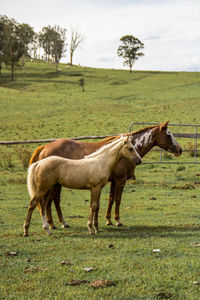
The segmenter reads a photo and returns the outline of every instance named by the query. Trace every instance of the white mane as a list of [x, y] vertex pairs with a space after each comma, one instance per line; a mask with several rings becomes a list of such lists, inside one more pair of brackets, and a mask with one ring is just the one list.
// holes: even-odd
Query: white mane
[[119, 143], [124, 142], [127, 138], [126, 136], [122, 136], [112, 142], [103, 146], [94, 152], [84, 157], [87, 158], [93, 158], [104, 153], [105, 151], [113, 148], [113, 151]]

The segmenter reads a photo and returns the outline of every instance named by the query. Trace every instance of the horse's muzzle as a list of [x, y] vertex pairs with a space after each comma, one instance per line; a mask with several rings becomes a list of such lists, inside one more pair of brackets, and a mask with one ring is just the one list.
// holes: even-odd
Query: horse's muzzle
[[142, 163], [142, 161], [139, 157], [138, 159], [134, 161], [136, 165], [138, 165]]
[[175, 152], [174, 150], [174, 156], [177, 157], [181, 155], [182, 153], [182, 149], [180, 146], [178, 150], [177, 148]]

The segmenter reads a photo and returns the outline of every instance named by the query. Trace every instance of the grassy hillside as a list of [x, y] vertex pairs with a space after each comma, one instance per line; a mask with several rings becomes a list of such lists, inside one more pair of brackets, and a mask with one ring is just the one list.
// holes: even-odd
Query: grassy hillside
[[[43, 63], [27, 63], [25, 73], [16, 72], [14, 82], [8, 81], [9, 74], [4, 71], [0, 79], [1, 129], [1, 139], [55, 138], [66, 136], [73, 136], [89, 134], [106, 134], [127, 131], [128, 126], [131, 121], [161, 122], [168, 120], [172, 123], [189, 123], [194, 124], [198, 122], [199, 114], [200, 73], [170, 72], [136, 72], [130, 73], [126, 71], [97, 69], [60, 66], [61, 71], [55, 74], [55, 66]], [[85, 78], [85, 93], [83, 93], [79, 83], [80, 78]]]
[[[100, 233], [94, 237], [88, 236], [86, 225], [89, 212], [89, 191], [62, 190], [62, 205], [64, 215], [71, 227], [63, 230], [58, 222], [55, 210], [53, 216], [58, 229], [48, 238], [43, 230], [39, 211], [34, 212], [30, 229], [30, 238], [23, 238], [22, 225], [26, 216], [29, 198], [26, 186], [26, 161], [37, 145], [33, 144], [24, 146], [0, 146], [0, 299], [182, 299], [199, 299], [199, 291], [200, 277], [199, 273], [200, 213], [199, 204], [200, 188], [199, 165], [142, 165], [136, 168], [136, 181], [130, 180], [125, 187], [121, 208], [121, 219], [124, 224], [123, 228], [105, 227], [105, 214], [109, 189], [109, 184], [103, 189], [99, 219]], [[71, 67], [60, 65], [60, 71], [56, 74], [55, 66], [40, 62], [34, 63], [28, 62], [24, 74], [18, 70], [15, 75], [15, 80], [11, 83], [9, 71], [3, 70], [0, 80], [0, 140], [44, 139], [49, 138], [71, 137], [87, 135], [105, 135], [114, 133], [127, 132], [130, 122], [163, 122], [168, 120], [172, 123], [184, 124], [199, 124], [200, 73], [136, 71], [132, 73], [126, 71]], [[111, 280], [114, 285], [101, 288], [94, 288], [89, 285], [96, 279]], [[89, 281], [76, 286], [69, 285], [71, 279]], [[184, 153], [178, 160], [192, 160], [188, 153]], [[85, 91], [83, 93], [78, 81], [85, 78]], [[191, 141], [179, 139], [180, 143], [189, 148]], [[176, 161], [173, 157], [165, 155], [165, 160]], [[172, 131], [182, 132], [183, 129], [170, 127]], [[94, 271], [86, 272], [84, 267], [92, 267]], [[160, 154], [154, 153], [150, 155], [155, 159]], [[154, 254], [152, 249], [159, 249], [162, 251]]]

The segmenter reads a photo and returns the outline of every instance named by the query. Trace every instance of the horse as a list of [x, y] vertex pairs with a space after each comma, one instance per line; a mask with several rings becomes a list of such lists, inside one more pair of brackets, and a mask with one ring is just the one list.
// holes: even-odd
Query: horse
[[98, 214], [101, 190], [106, 184], [115, 166], [121, 158], [125, 158], [137, 165], [141, 163], [141, 158], [130, 141], [130, 139], [127, 135], [118, 137], [111, 142], [89, 155], [77, 160], [67, 159], [57, 156], [50, 156], [31, 165], [28, 172], [28, 177], [27, 181], [29, 194], [31, 198], [27, 216], [24, 225], [24, 236], [28, 236], [28, 230], [33, 212], [38, 203], [41, 205], [41, 215], [44, 229], [46, 230], [47, 234], [50, 234], [49, 228], [47, 222], [45, 211], [47, 200], [46, 196], [56, 184], [73, 189], [87, 189], [91, 191], [90, 212], [88, 223], [88, 229], [91, 234], [93, 233], [93, 226], [95, 233], [99, 232], [98, 225]]
[[[168, 122], [144, 128], [130, 133], [133, 145], [135, 145], [136, 149], [141, 157], [144, 157], [155, 145], [178, 156], [182, 154], [182, 149], [168, 128]], [[117, 136], [112, 136], [98, 142], [83, 142], [65, 138], [54, 141], [46, 145], [37, 147], [30, 159], [30, 165], [35, 162], [49, 156], [54, 155], [72, 159], [79, 159], [95, 151], [103, 145], [113, 140]], [[124, 158], [122, 158], [115, 167], [109, 179], [111, 183], [110, 191], [109, 195], [107, 212], [106, 213], [107, 225], [113, 225], [111, 218], [111, 212], [114, 201], [115, 203], [115, 214], [114, 218], [116, 221], [116, 226], [121, 226], [123, 225], [120, 220], [120, 216], [119, 212], [123, 190], [127, 179], [134, 178], [135, 164]], [[49, 197], [46, 209], [48, 223], [52, 229], [56, 227], [53, 222], [51, 211], [51, 203], [54, 201], [59, 220], [63, 225], [63, 227], [70, 227], [64, 220], [60, 206], [60, 199], [61, 187], [56, 185], [53, 189]]]

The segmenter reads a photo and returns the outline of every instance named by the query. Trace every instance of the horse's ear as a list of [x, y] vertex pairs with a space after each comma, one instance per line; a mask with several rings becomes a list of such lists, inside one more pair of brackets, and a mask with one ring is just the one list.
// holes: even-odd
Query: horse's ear
[[124, 145], [126, 145], [128, 143], [129, 137], [128, 135], [127, 137], [124, 141]]
[[167, 126], [169, 122], [169, 121], [166, 122], [160, 125], [160, 131], [165, 130], [166, 130]]

